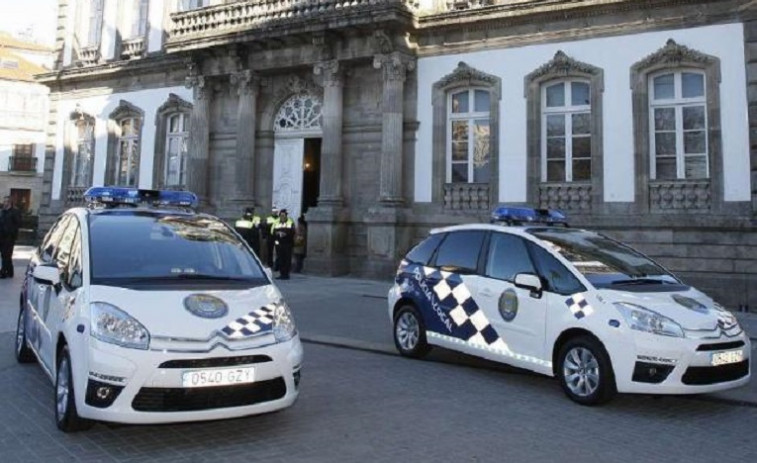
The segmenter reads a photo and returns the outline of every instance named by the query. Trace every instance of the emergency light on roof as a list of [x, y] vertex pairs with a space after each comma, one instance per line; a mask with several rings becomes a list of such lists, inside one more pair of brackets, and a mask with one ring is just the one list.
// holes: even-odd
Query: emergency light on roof
[[567, 217], [561, 212], [557, 210], [529, 208], [525, 207], [499, 206], [492, 211], [491, 218], [491, 223], [504, 223], [508, 225], [521, 225], [535, 223], [554, 225], [560, 224], [567, 226]]
[[116, 187], [91, 187], [85, 192], [84, 197], [86, 203], [90, 206], [97, 205], [106, 206], [131, 205], [135, 206], [142, 205], [147, 205], [155, 207], [174, 207], [195, 208], [198, 203], [198, 198], [194, 193], [183, 191], [161, 190], [149, 190], [132, 188]]

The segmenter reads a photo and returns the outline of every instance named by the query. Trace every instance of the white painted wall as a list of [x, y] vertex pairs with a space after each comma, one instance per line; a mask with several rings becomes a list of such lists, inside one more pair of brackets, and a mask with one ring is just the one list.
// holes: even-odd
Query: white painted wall
[[13, 144], [36, 144], [34, 155], [38, 158], [37, 167], [37, 172], [42, 174], [44, 165], [45, 135], [46, 122], [49, 112], [48, 95], [50, 90], [45, 86], [34, 83], [0, 80], [0, 171], [7, 171], [9, 158], [12, 154]]
[[632, 65], [663, 47], [670, 37], [682, 45], [720, 58], [722, 79], [720, 87], [725, 196], [726, 201], [750, 201], [750, 174], [743, 24], [728, 24], [714, 26], [620, 36], [424, 58], [418, 60], [418, 106], [420, 125], [415, 152], [415, 184], [414, 198], [416, 202], [430, 202], [432, 194], [432, 84], [453, 71], [461, 60], [481, 71], [498, 76], [502, 79], [502, 95], [499, 126], [500, 144], [500, 202], [524, 202], [526, 198], [527, 117], [524, 90], [524, 77], [553, 58], [558, 49], [564, 51], [568, 56], [603, 69], [605, 85], [603, 101], [604, 167], [604, 200], [608, 202], [630, 202], [634, 200], [634, 147], [632, 117], [632, 98], [630, 86], [630, 69]]
[[109, 115], [118, 107], [120, 101], [124, 100], [143, 110], [145, 114], [145, 120], [142, 127], [140, 149], [140, 169], [139, 188], [151, 188], [153, 184], [152, 174], [156, 132], [156, 110], [167, 101], [169, 94], [173, 93], [187, 101], [192, 102], [192, 90], [184, 87], [171, 87], [167, 88], [154, 89], [81, 98], [61, 99], [58, 112], [56, 146], [53, 181], [52, 196], [53, 200], [61, 199], [64, 146], [64, 132], [70, 125], [66, 122], [78, 104], [82, 111], [95, 117], [95, 152], [93, 185], [100, 185], [104, 184], [107, 153], [107, 123]]

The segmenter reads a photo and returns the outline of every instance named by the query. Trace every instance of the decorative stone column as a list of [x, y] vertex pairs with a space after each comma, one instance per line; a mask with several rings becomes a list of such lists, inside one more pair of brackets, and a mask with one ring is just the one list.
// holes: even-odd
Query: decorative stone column
[[321, 76], [324, 92], [322, 114], [322, 128], [320, 192], [317, 207], [309, 209], [307, 215], [308, 225], [308, 258], [306, 262], [306, 272], [330, 275], [341, 275], [349, 272], [349, 262], [346, 253], [347, 236], [348, 211], [344, 209], [343, 184], [342, 174], [343, 170], [342, 148], [343, 74], [338, 60], [329, 60], [317, 63], [314, 67], [314, 73]]
[[212, 88], [208, 86], [205, 77], [200, 75], [190, 75], [186, 80], [186, 88], [193, 88], [193, 107], [190, 116], [190, 132], [188, 152], [187, 175], [187, 189], [198, 196], [201, 206], [207, 206], [208, 202], [209, 142], [209, 124], [210, 98], [212, 94]]
[[254, 185], [255, 165], [256, 119], [257, 101], [259, 93], [260, 77], [250, 70], [244, 70], [230, 75], [230, 83], [235, 87], [238, 96], [237, 115], [236, 154], [230, 170], [224, 176], [224, 183], [228, 189], [227, 198], [232, 198], [229, 205], [231, 216], [239, 215], [245, 207], [254, 206], [255, 197]]
[[317, 63], [314, 67], [314, 74], [322, 76], [324, 92], [322, 114], [322, 129], [323, 135], [321, 149], [321, 167], [320, 190], [318, 205], [341, 207], [344, 201], [343, 194], [342, 165], [342, 133], [343, 111], [343, 74], [338, 60], [330, 60]]
[[379, 202], [385, 206], [400, 206], [403, 202], [402, 186], [403, 160], [403, 122], [404, 84], [407, 72], [415, 69], [415, 59], [400, 52], [393, 52], [389, 54], [379, 54], [374, 57], [374, 68], [383, 70], [382, 123], [382, 148], [380, 168], [380, 189]]

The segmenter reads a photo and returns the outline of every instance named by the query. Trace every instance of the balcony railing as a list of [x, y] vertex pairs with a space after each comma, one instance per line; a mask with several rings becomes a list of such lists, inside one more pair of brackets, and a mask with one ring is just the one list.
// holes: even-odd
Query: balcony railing
[[221, 35], [233, 32], [249, 30], [260, 24], [280, 20], [293, 22], [326, 15], [337, 12], [344, 13], [350, 10], [360, 11], [361, 8], [376, 8], [382, 6], [403, 6], [410, 10], [418, 9], [418, 0], [247, 0], [171, 14], [172, 23], [169, 35], [168, 44]]
[[143, 56], [145, 52], [145, 41], [144, 37], [139, 37], [126, 40], [122, 41], [122, 50], [121, 54], [123, 59], [131, 59], [138, 58]]
[[78, 64], [82, 66], [91, 66], [99, 63], [101, 55], [99, 45], [81, 48], [79, 51], [79, 55]]
[[65, 202], [66, 200], [66, 206], [69, 207], [81, 206], [85, 204], [84, 198], [84, 194], [89, 187], [68, 187], [66, 191]]
[[473, 211], [488, 211], [490, 207], [490, 202], [489, 193], [490, 189], [488, 183], [449, 183], [444, 185], [444, 208], [448, 210]]
[[592, 205], [592, 183], [568, 182], [563, 183], [541, 183], [539, 186], [539, 207], [547, 209], [555, 209], [577, 213], [590, 213]]
[[11, 172], [15, 172], [32, 173], [36, 172], [37, 161], [37, 157], [21, 156], [9, 156], [8, 171]]
[[654, 180], [650, 181], [649, 189], [650, 211], [655, 212], [665, 213], [674, 212], [703, 211], [708, 211], [711, 206], [711, 188], [710, 181], [706, 179], [704, 180], [676, 180], [670, 181]]

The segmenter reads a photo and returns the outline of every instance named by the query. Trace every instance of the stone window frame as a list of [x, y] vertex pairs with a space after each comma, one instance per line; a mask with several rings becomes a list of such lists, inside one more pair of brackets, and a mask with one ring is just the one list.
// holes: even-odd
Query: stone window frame
[[[473, 155], [475, 140], [471, 135], [471, 131], [476, 122], [486, 121], [489, 127], [489, 133], [492, 129], [491, 124], [490, 104], [486, 111], [475, 111], [475, 95], [476, 91], [485, 91], [491, 99], [491, 93], [488, 88], [470, 87], [456, 89], [447, 93], [448, 100], [447, 105], [448, 112], [446, 129], [448, 133], [445, 143], [445, 147], [446, 151], [445, 156], [446, 172], [445, 183], [476, 183], [472, 177], [475, 176], [474, 161], [475, 155]], [[453, 131], [452, 127], [454, 122], [465, 122], [468, 126], [468, 152], [465, 162], [468, 180], [465, 182], [453, 182], [452, 177], [452, 164], [456, 162], [452, 160], [452, 139]], [[469, 111], [462, 113], [458, 113], [449, 111], [454, 96], [463, 92], [467, 93]], [[488, 150], [488, 155], [491, 156], [491, 146]], [[489, 159], [490, 167], [491, 169], [491, 159]], [[490, 171], [489, 176], [493, 175]]]
[[105, 185], [114, 185], [117, 179], [117, 167], [120, 133], [120, 121], [129, 118], [133, 118], [137, 121], [138, 127], [136, 131], [137, 135], [139, 154], [135, 176], [137, 187], [139, 183], [142, 146], [143, 137], [142, 132], [144, 125], [144, 111], [136, 106], [124, 100], [120, 100], [119, 105], [108, 115], [108, 141], [105, 180]]
[[[663, 47], [633, 65], [630, 71], [630, 82], [633, 104], [633, 114], [635, 177], [635, 205], [640, 213], [656, 211], [656, 207], [651, 204], [654, 196], [652, 189], [658, 190], [660, 186], [666, 191], [682, 193], [682, 196], [697, 195], [697, 200], [687, 200], [687, 204], [680, 207], [665, 207], [664, 212], [707, 212], [713, 210], [722, 210], [724, 190], [720, 107], [721, 64], [719, 58], [678, 44], [670, 38]], [[704, 180], [673, 180], [659, 181], [651, 179], [651, 147], [649, 90], [651, 77], [665, 71], [673, 72], [696, 69], [705, 75], [706, 108], [709, 178]]]
[[153, 171], [153, 183], [156, 189], [167, 188], [184, 188], [186, 185], [167, 185], [165, 181], [166, 145], [168, 125], [168, 120], [173, 116], [179, 114], [184, 114], [186, 127], [188, 127], [187, 132], [191, 131], [189, 127], [191, 112], [194, 105], [175, 94], [171, 93], [163, 104], [157, 109], [156, 113], [155, 124], [156, 128], [155, 135]]
[[96, 118], [92, 115], [85, 112], [77, 108], [71, 112], [67, 121], [65, 130], [64, 161], [63, 175], [61, 185], [64, 190], [72, 187], [71, 183], [73, 174], [74, 162], [74, 157], [77, 153], [75, 147], [78, 147], [78, 136], [77, 132], [79, 122], [92, 123], [92, 129], [91, 152], [92, 158], [90, 162], [88, 178], [90, 186], [93, 180], [95, 159], [96, 138]]
[[490, 207], [499, 202], [499, 125], [500, 121], [499, 112], [502, 82], [500, 77], [485, 73], [470, 66], [461, 60], [454, 71], [444, 76], [432, 86], [433, 125], [432, 144], [432, 203], [444, 206], [445, 187], [447, 183], [447, 162], [448, 154], [447, 139], [450, 129], [447, 125], [449, 112], [449, 95], [458, 91], [466, 89], [484, 89], [489, 91], [490, 95], [490, 111], [489, 109], [491, 170], [490, 180], [488, 184], [488, 203]]
[[[559, 49], [551, 60], [527, 75], [524, 79], [524, 95], [527, 101], [527, 203], [539, 207], [556, 207], [588, 212], [588, 208], [597, 209], [603, 204], [603, 109], [604, 75], [603, 69], [571, 58]], [[557, 182], [547, 182], [542, 180], [542, 110], [543, 88], [555, 82], [577, 80], [588, 82], [590, 87], [591, 113], [591, 181]], [[541, 199], [541, 186], [553, 185], [566, 193], [565, 197], [547, 201]], [[590, 186], [590, 194], [585, 190], [580, 186]], [[580, 198], [576, 204], [574, 197]]]

